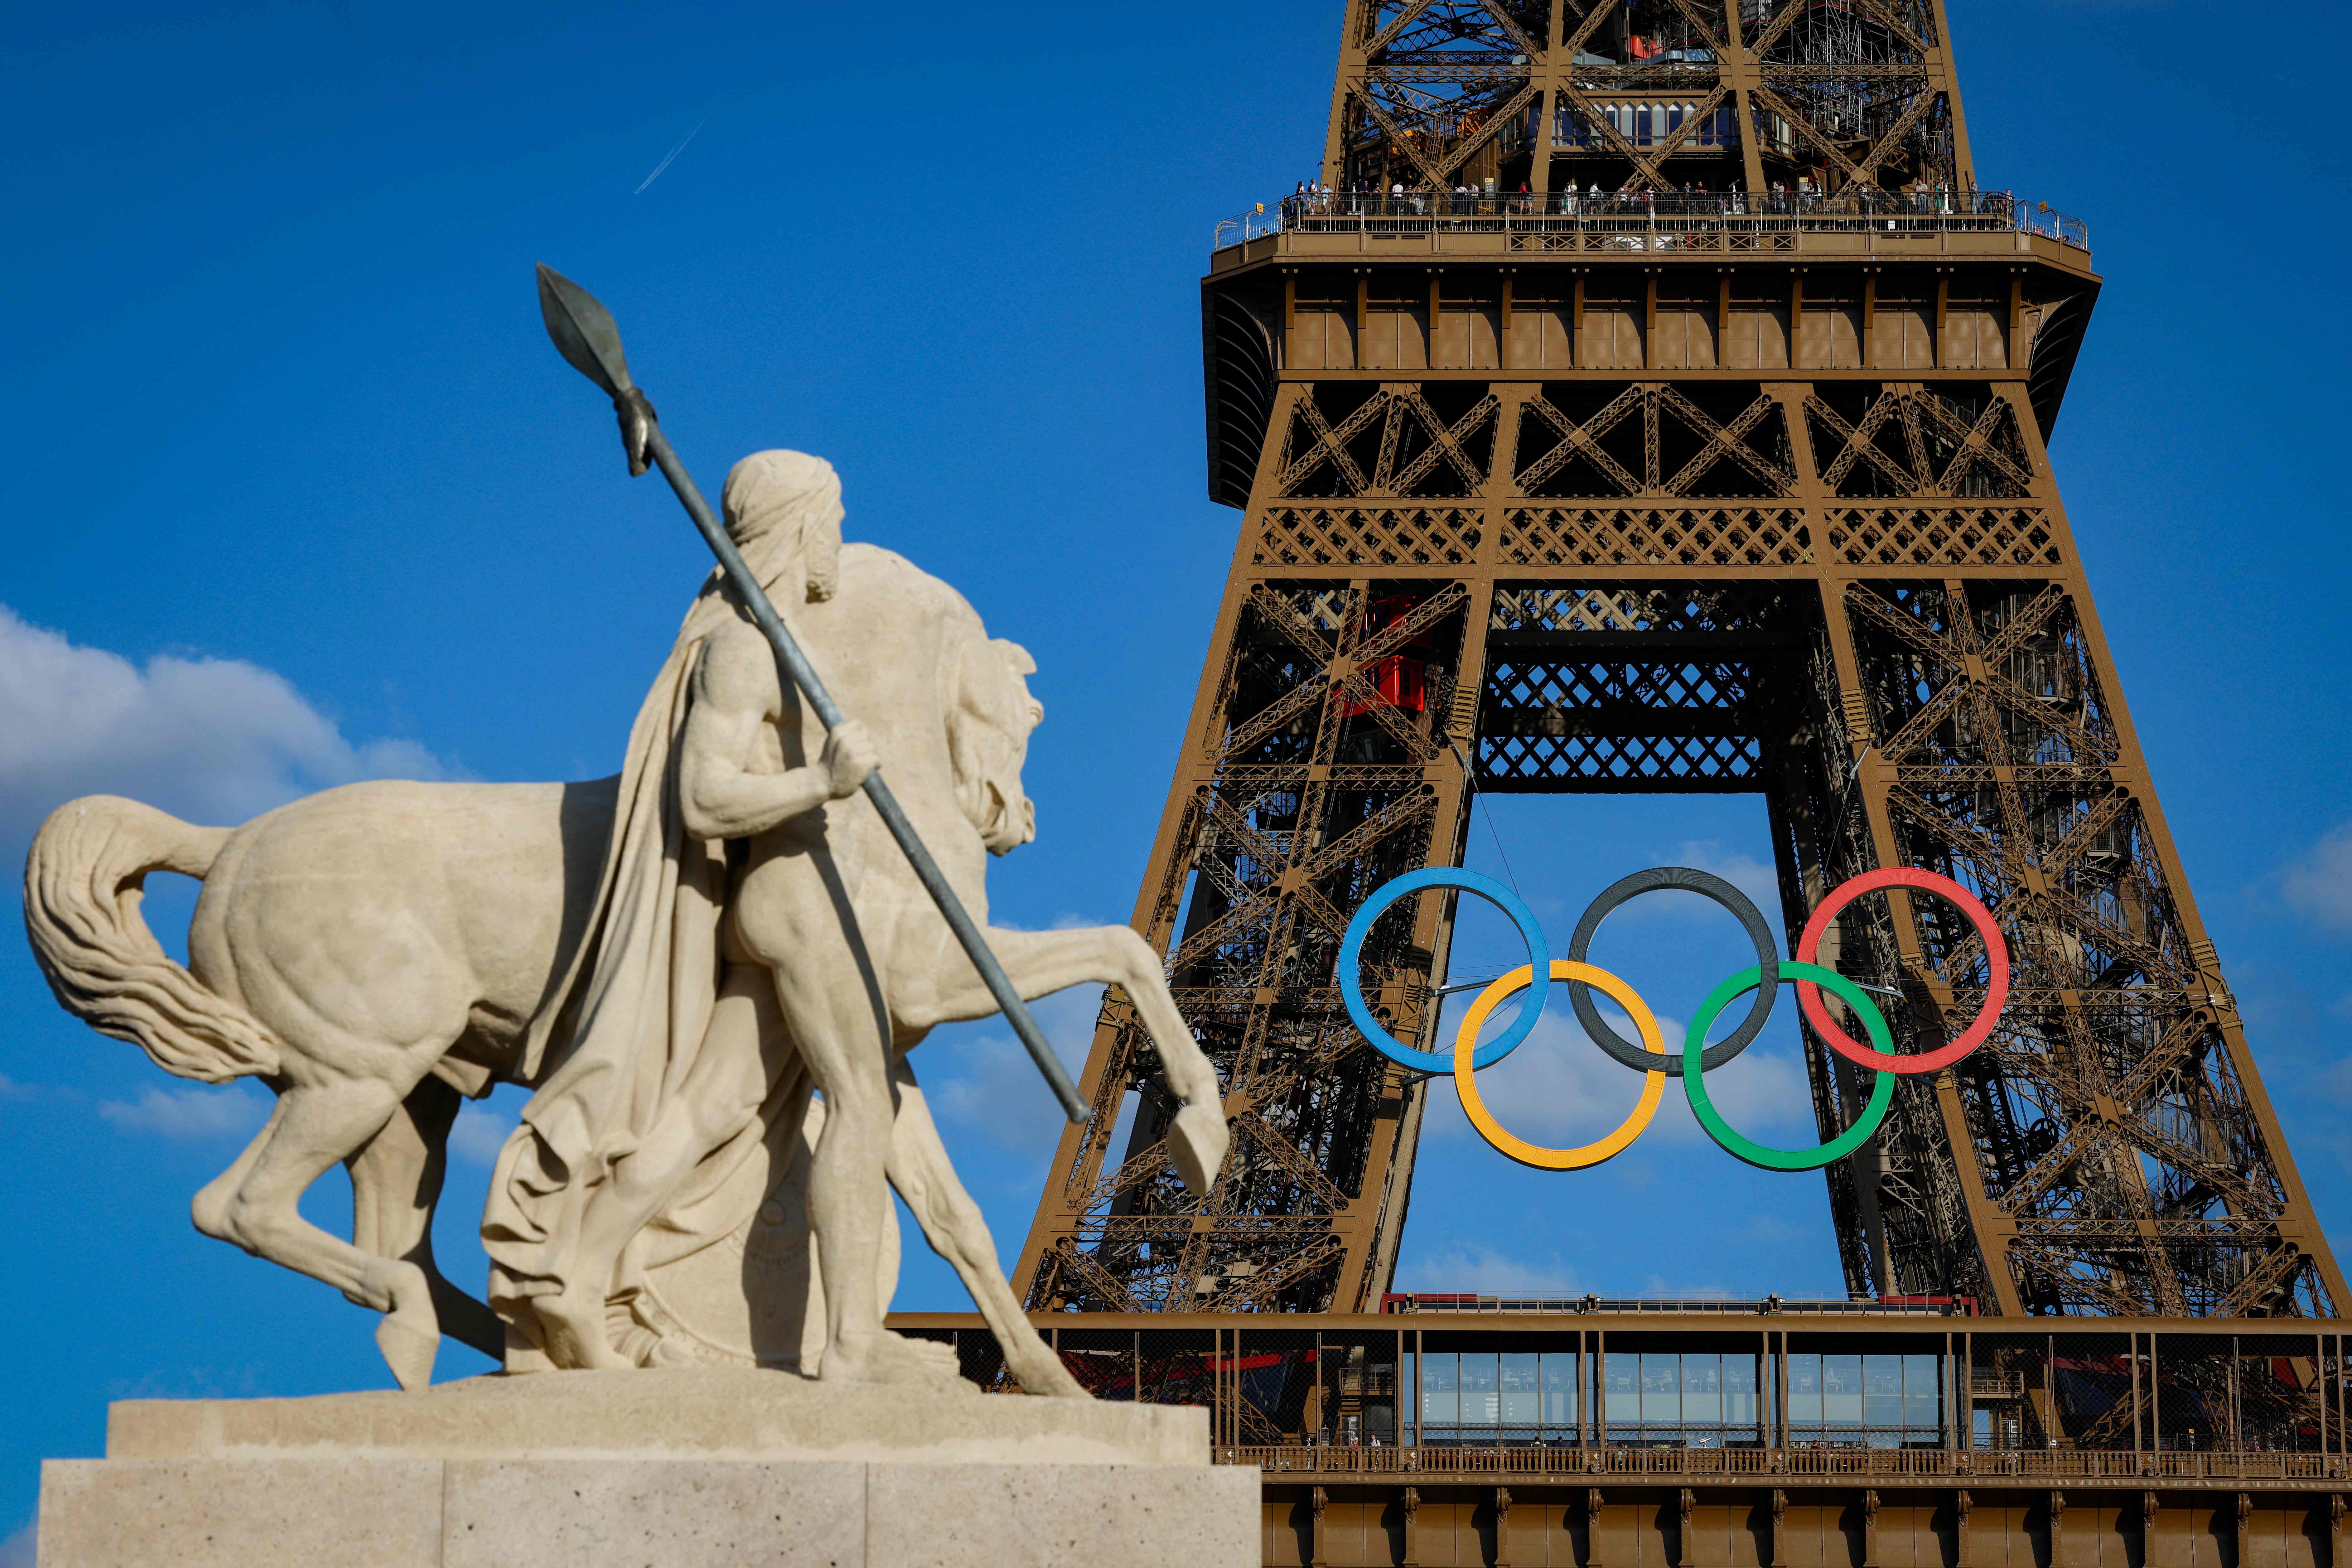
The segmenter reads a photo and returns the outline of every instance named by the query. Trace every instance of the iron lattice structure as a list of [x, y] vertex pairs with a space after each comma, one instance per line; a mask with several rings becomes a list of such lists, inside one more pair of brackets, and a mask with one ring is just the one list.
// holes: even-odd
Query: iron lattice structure
[[1740, 178], [1751, 193], [1811, 178], [1822, 186], [1895, 186], [1921, 180], [1962, 189], [1976, 184], [1937, 0], [1743, 0], [1735, 8], [1709, 0], [1351, 0], [1347, 6], [1322, 181], [1339, 190], [1423, 184], [1441, 190], [1499, 176], [1504, 188], [1549, 192], [1570, 174], [1613, 187], [1666, 190], [1711, 176], [1716, 191]]
[[[1034, 1310], [1368, 1310], [1389, 1285], [1424, 1097], [1348, 1025], [1333, 970], [1347, 917], [1371, 889], [1410, 868], [1460, 860], [1474, 792], [1760, 792], [1792, 926], [1830, 887], [1873, 867], [1918, 866], [1958, 879], [1995, 911], [2015, 959], [2015, 993], [1987, 1047], [1932, 1079], [1906, 1079], [1881, 1137], [1826, 1175], [1850, 1294], [1975, 1296], [1999, 1314], [2333, 1315], [2347, 1295], [2282, 1136], [2148, 780], [2044, 449], [2098, 289], [2081, 226], [1975, 186], [1939, 3], [1895, 0], [1617, 1], [1349, 0], [1321, 193], [1286, 202], [1280, 228], [1217, 250], [1203, 287], [1212, 494], [1245, 518], [1134, 923], [1164, 951], [1175, 995], [1224, 1077], [1234, 1152], [1206, 1202], [1186, 1197], [1165, 1161], [1150, 1047], [1119, 994], [1107, 999], [1086, 1073], [1096, 1115], [1065, 1135], [1015, 1277]], [[1900, 895], [1853, 905], [1823, 944], [1846, 973], [1886, 990], [1900, 1049], [1933, 1049], [1979, 1006], [1986, 955], [1951, 910]], [[1357, 979], [1399, 1036], [1431, 1043], [1451, 927], [1450, 895], [1424, 894], [1376, 922]], [[1858, 1109], [1855, 1075], [1809, 1037], [1812, 1092], [1824, 1137]]]

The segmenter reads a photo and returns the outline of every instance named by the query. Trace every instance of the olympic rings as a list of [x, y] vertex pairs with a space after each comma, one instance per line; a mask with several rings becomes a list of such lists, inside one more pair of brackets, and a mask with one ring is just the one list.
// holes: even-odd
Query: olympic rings
[[[1389, 1034], [1363, 1003], [1356, 979], [1362, 943], [1377, 916], [1404, 894], [1432, 888], [1447, 888], [1472, 893], [1498, 908], [1517, 928], [1529, 952], [1529, 971], [1550, 968], [1545, 935], [1534, 914], [1516, 894], [1495, 879], [1463, 868], [1434, 867], [1406, 873], [1383, 885], [1358, 910], [1346, 929], [1335, 969], [1350, 1021], [1376, 1049], [1403, 1066], [1432, 1075], [1451, 1071], [1454, 1062], [1448, 1056], [1407, 1047]], [[1475, 1050], [1472, 1067], [1480, 1069], [1504, 1058], [1528, 1036], [1542, 1010], [1545, 990], [1538, 988], [1523, 1003], [1514, 1022], [1500, 1037]]]
[[[1988, 909], [1957, 882], [1928, 871], [1898, 868], [1864, 873], [1834, 889], [1812, 911], [1790, 960], [1779, 960], [1770, 930], [1753, 903], [1724, 879], [1689, 868], [1658, 868], [1620, 879], [1592, 902], [1578, 923], [1567, 960], [1550, 960], [1543, 930], [1522, 900], [1491, 878], [1455, 868], [1430, 868], [1402, 875], [1378, 889], [1349, 921], [1337, 963], [1345, 1006], [1367, 1042], [1392, 1060], [1423, 1074], [1451, 1073], [1466, 1115], [1492, 1146], [1515, 1161], [1541, 1169], [1583, 1169], [1603, 1163], [1631, 1145], [1654, 1120], [1668, 1077], [1680, 1077], [1696, 1119], [1725, 1151], [1759, 1168], [1786, 1172], [1819, 1169], [1850, 1154], [1876, 1134], [1891, 1106], [1896, 1078], [1934, 1072], [1970, 1054], [1990, 1035], [2008, 998], [2011, 974], [2006, 942]], [[1896, 887], [1936, 893], [1960, 908], [1984, 943], [1990, 975], [1984, 1005], [1963, 1034], [1940, 1048], [1915, 1055], [1897, 1055], [1886, 1018], [1861, 985], [1818, 963], [1821, 940], [1840, 910], [1863, 892]], [[1429, 889], [1451, 889], [1485, 899], [1512, 921], [1528, 949], [1529, 962], [1488, 984], [1464, 1015], [1449, 1055], [1413, 1049], [1393, 1037], [1366, 1006], [1358, 981], [1363, 942], [1374, 921], [1402, 897]], [[1783, 980], [1796, 984], [1801, 1010], [1828, 1047], [1876, 1074], [1869, 1100], [1846, 1131], [1810, 1149], [1780, 1149], [1755, 1142], [1733, 1129], [1712, 1104], [1703, 1076], [1736, 1057], [1758, 1037]], [[1509, 1055], [1533, 1031], [1550, 982], [1565, 983], [1588, 1035], [1612, 1058], [1644, 1073], [1643, 1089], [1633, 1111], [1609, 1135], [1579, 1148], [1551, 1149], [1528, 1142], [1500, 1127], [1476, 1089], [1475, 1073]], [[1607, 914], [1638, 893], [1664, 889], [1686, 890], [1711, 899], [1741, 920], [1759, 961], [1720, 983], [1700, 1004], [1678, 1051], [1667, 1049], [1653, 1010], [1626, 981], [1585, 961], [1591, 939]], [[1590, 996], [1595, 986], [1624, 1008], [1642, 1041], [1639, 1049], [1606, 1026]], [[1710, 1047], [1706, 1037], [1725, 1007], [1751, 990], [1759, 996], [1737, 1031]], [[1835, 1025], [1820, 993], [1826, 987], [1860, 1018], [1870, 1045], [1858, 1045]], [[1527, 992], [1508, 1029], [1481, 1047], [1476, 1037], [1497, 1005]]]
[[1906, 1076], [1934, 1072], [1968, 1056], [1985, 1039], [1998, 1020], [2010, 991], [2010, 965], [2005, 942], [1987, 908], [1957, 882], [1927, 871], [1898, 868], [1864, 873], [1841, 885], [1818, 905], [1801, 934], [1795, 956], [1809, 964], [1817, 963], [1819, 942], [1839, 910], [1862, 893], [1884, 888], [1903, 887], [1936, 892], [1962, 910], [1985, 944], [1990, 972], [1987, 997], [1976, 1018], [1961, 1035], [1937, 1049], [1899, 1058], [1899, 1065], [1882, 1067], [1870, 1051], [1853, 1042], [1831, 1019], [1814, 984], [1801, 980], [1796, 988], [1801, 1008], [1830, 1048], [1862, 1065]]
[[1571, 1170], [1599, 1165], [1629, 1146], [1646, 1129], [1662, 1100], [1667, 1075], [1663, 1069], [1668, 1052], [1654, 1016], [1635, 990], [1620, 977], [1580, 962], [1551, 961], [1549, 980], [1597, 985], [1627, 1010], [1649, 1053], [1660, 1060], [1646, 1068], [1643, 1092], [1633, 1110], [1615, 1131], [1593, 1143], [1571, 1149], [1550, 1149], [1530, 1144], [1502, 1129], [1487, 1110], [1475, 1085], [1474, 1043], [1490, 1011], [1502, 1001], [1530, 984], [1534, 968], [1525, 965], [1496, 979], [1473, 1003], [1457, 1032], [1453, 1059], [1453, 1076], [1461, 1102], [1471, 1121], [1494, 1148], [1517, 1162], [1539, 1169]]
[[1745, 1163], [1767, 1170], [1791, 1172], [1818, 1169], [1853, 1152], [1875, 1133], [1891, 1106], [1898, 1058], [1885, 1017], [1860, 987], [1833, 971], [1809, 963], [1792, 962], [1781, 965], [1788, 979], [1827, 986], [1856, 1011], [1875, 1049], [1867, 1064], [1878, 1071], [1872, 1094], [1861, 1115], [1843, 1133], [1810, 1150], [1783, 1150], [1756, 1143], [1733, 1130], [1714, 1109], [1705, 1086], [1699, 1047], [1722, 1007], [1738, 995], [1759, 986], [1759, 969], [1754, 965], [1731, 976], [1711, 992], [1692, 1019], [1684, 1042], [1684, 1086], [1695, 1116], [1720, 1146]]
[[[1696, 893], [1723, 906], [1741, 921], [1758, 954], [1761, 975], [1757, 1002], [1734, 1035], [1705, 1050], [1701, 1070], [1713, 1070], [1739, 1055], [1757, 1037], [1773, 1011], [1778, 983], [1778, 942], [1757, 906], [1733, 885], [1711, 873], [1686, 868], [1660, 868], [1632, 874], [1603, 890], [1586, 910], [1572, 936], [1568, 959], [1578, 965], [1587, 962], [1591, 942], [1601, 921], [1620, 905], [1645, 891], [1671, 889]], [[1653, 1070], [1639, 1049], [1617, 1035], [1601, 1018], [1586, 984], [1571, 982], [1568, 990], [1579, 1020], [1591, 1038], [1613, 1058], [1638, 1070]], [[1663, 1069], [1674, 1077], [1685, 1072], [1685, 1060], [1676, 1056]]]

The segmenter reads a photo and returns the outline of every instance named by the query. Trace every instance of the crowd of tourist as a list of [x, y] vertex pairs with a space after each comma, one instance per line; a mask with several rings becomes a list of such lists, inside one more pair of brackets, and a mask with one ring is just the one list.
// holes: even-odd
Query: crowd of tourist
[[1606, 191], [1596, 182], [1581, 191], [1572, 182], [1562, 190], [1537, 194], [1522, 182], [1517, 191], [1498, 189], [1495, 178], [1452, 186], [1362, 181], [1341, 190], [1315, 180], [1302, 180], [1284, 205], [1286, 218], [1322, 216], [1559, 216], [1603, 218], [1777, 216], [1821, 212], [1930, 215], [1955, 211], [1950, 187], [1921, 181], [1891, 190], [1854, 185], [1833, 194], [1822, 190], [1809, 175], [1801, 175], [1793, 186], [1775, 180], [1764, 193], [1751, 197], [1738, 180], [1720, 191], [1710, 190], [1705, 180], [1666, 186], [1628, 186]]

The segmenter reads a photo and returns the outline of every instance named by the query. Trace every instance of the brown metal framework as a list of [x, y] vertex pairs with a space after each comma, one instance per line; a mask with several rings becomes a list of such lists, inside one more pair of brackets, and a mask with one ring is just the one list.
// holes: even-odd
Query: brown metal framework
[[[1459, 864], [1474, 792], [1760, 792], [1768, 800], [1785, 910], [1798, 923], [1826, 888], [1873, 867], [1919, 866], [1958, 878], [1994, 910], [2015, 959], [2016, 989], [1994, 1038], [1955, 1070], [1905, 1082], [1881, 1138], [1826, 1175], [1850, 1294], [1979, 1296], [1999, 1314], [2332, 1315], [2347, 1301], [2158, 806], [2044, 449], [2098, 288], [2079, 228], [1975, 191], [1939, 6], [1896, 0], [1743, 0], [1735, 16], [1699, 4], [1349, 0], [1327, 160], [1338, 184], [1372, 184], [1409, 162], [1447, 195], [1342, 190], [1286, 204], [1284, 230], [1217, 251], [1203, 288], [1212, 494], [1245, 516], [1134, 923], [1167, 953], [1171, 985], [1224, 1078], [1234, 1148], [1206, 1202], [1186, 1197], [1165, 1160], [1149, 1046], [1122, 995], [1107, 1000], [1086, 1073], [1095, 1118], [1066, 1133], [1014, 1279], [1034, 1309], [1100, 1311], [1367, 1310], [1391, 1277], [1424, 1097], [1348, 1025], [1332, 969], [1347, 916], [1381, 881], [1423, 864]], [[1784, 144], [1812, 146], [1828, 167], [1807, 196], [1565, 203], [1580, 185], [1649, 182], [1702, 155], [1652, 117], [1612, 142], [1596, 109], [1579, 145], [1546, 141], [1557, 113], [1587, 114], [1610, 54], [1617, 72], [1703, 73], [1737, 104], [1734, 144], [1705, 151], [1764, 191]], [[1832, 928], [1839, 967], [1887, 991], [1900, 1049], [1931, 1049], [1978, 1008], [1985, 954], [1938, 902], [1865, 899]], [[1402, 1038], [1433, 1031], [1451, 927], [1451, 900], [1431, 893], [1375, 924], [1359, 980]], [[1815, 1110], [1826, 1136], [1858, 1108], [1854, 1076], [1808, 1037]], [[1530, 184], [1559, 174], [1562, 199], [1517, 197], [1501, 126], [1534, 105]], [[1478, 158], [1502, 172], [1499, 195], [1453, 195]], [[1407, 123], [1406, 87], [1458, 106]]]
[[1350, 0], [1346, 12], [1323, 168], [1324, 184], [1339, 189], [1496, 184], [1544, 194], [1580, 179], [1617, 187], [1666, 190], [1695, 182], [1763, 194], [1773, 184], [1893, 188], [1920, 181], [1961, 189], [1976, 184], [1939, 0]]
[[[2033, 1563], [2053, 1568], [2344, 1568], [2351, 1392], [2345, 1339], [2331, 1323], [2116, 1319], [2036, 1326], [1920, 1313], [1824, 1316], [1750, 1307], [1708, 1312], [1351, 1315], [1037, 1315], [1066, 1364], [1097, 1399], [1205, 1406], [1212, 1460], [1261, 1470], [1262, 1562], [1273, 1568], [1976, 1568]], [[893, 1317], [900, 1331], [954, 1343], [966, 1373], [989, 1387], [1006, 1387], [999, 1347], [974, 1316]]]

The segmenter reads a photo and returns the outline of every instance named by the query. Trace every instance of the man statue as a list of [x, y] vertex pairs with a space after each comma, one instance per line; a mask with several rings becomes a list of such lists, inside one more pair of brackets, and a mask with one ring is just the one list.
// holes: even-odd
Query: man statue
[[[1024, 1389], [1084, 1393], [1020, 1310], [980, 1211], [958, 1182], [905, 1056], [939, 1023], [992, 1016], [1000, 1005], [860, 784], [886, 755], [898, 804], [1022, 997], [1087, 984], [1117, 985], [1150, 1037], [1175, 1113], [1161, 1149], [1189, 1189], [1208, 1193], [1228, 1150], [1218, 1078], [1168, 990], [1160, 954], [1125, 925], [1031, 932], [986, 927], [986, 861], [1033, 838], [1035, 815], [1020, 776], [1041, 710], [1024, 681], [1035, 666], [949, 585], [885, 549], [840, 543], [839, 482], [819, 458], [769, 451], [739, 464], [724, 491], [725, 527], [855, 723], [824, 734], [721, 578], [705, 586], [636, 719], [621, 774], [580, 784], [364, 784], [320, 793], [233, 829], [197, 827], [124, 799], [88, 796], [53, 813], [26, 856], [26, 932], [67, 1009], [192, 1079], [265, 1078], [280, 1098], [270, 1122], [193, 1205], [199, 1229], [333, 1286], [383, 1315], [375, 1338], [403, 1387], [425, 1387], [444, 1328], [521, 1370], [617, 1366], [704, 1353], [808, 1363], [814, 1338], [783, 1345], [781, 1289], [824, 1294], [823, 1378], [930, 1382], [955, 1376], [953, 1352], [884, 1329], [890, 1184], [963, 1281]], [[460, 1095], [502, 1079], [537, 1090], [499, 1160], [484, 1219], [494, 1317], [438, 1276], [428, 1247], [442, 1148]], [[708, 1299], [663, 1291], [710, 1273], [700, 1255], [741, 1234], [770, 1195], [779, 1215], [806, 1207], [820, 1279], [766, 1289], [752, 1345], [723, 1332]], [[139, 880], [161, 868], [204, 879], [185, 969], [166, 958], [137, 916]], [[303, 1217], [301, 1194], [337, 1162], [352, 1171], [355, 1229], [345, 1241]], [[825, 1097], [803, 1205], [797, 1188], [813, 1086]]]
[[[753, 958], [726, 918], [730, 866], [725, 841], [793, 836], [795, 823], [822, 846], [824, 805], [854, 795], [877, 763], [873, 738], [855, 721], [828, 733], [813, 759], [803, 743], [818, 732], [812, 714], [782, 705], [772, 651], [715, 574], [693, 606], [631, 732], [604, 881], [574, 980], [557, 991], [575, 997], [533, 1024], [540, 1035], [570, 1025], [573, 1042], [528, 1105], [496, 1168], [482, 1234], [492, 1260], [491, 1303], [528, 1343], [510, 1348], [510, 1365], [632, 1365], [613, 1344], [606, 1317], [625, 1250], [688, 1184], [708, 1190], [761, 1142], [763, 1110], [794, 1116], [806, 1084], [784, 1068], [794, 1045], [776, 1007], [780, 972]], [[745, 458], [730, 474], [721, 500], [727, 530], [776, 605], [824, 604], [835, 594], [843, 513], [837, 476], [821, 458], [771, 450]], [[820, 1237], [842, 1229], [841, 1137], [822, 1140], [810, 1199]], [[827, 1098], [828, 1122], [866, 1100], [856, 1064], [813, 1056], [805, 1063]], [[856, 1182], [867, 1200], [845, 1227], [864, 1232], [863, 1212], [887, 1203], [879, 1169]], [[657, 1249], [631, 1252], [632, 1272], [661, 1258]]]

